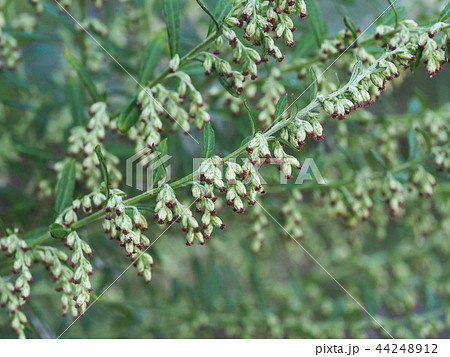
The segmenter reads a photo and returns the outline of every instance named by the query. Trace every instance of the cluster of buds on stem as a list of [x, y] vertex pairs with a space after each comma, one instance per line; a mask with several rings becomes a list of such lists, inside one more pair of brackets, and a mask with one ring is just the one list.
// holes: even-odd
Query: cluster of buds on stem
[[5, 280], [0, 277], [0, 303], [2, 307], [7, 307], [10, 321], [13, 330], [17, 333], [20, 338], [25, 338], [25, 329], [28, 321], [25, 315], [21, 310], [27, 299], [29, 298], [31, 290], [30, 285], [33, 281], [30, 269], [32, 266], [32, 255], [28, 248], [27, 244], [19, 238], [20, 230], [18, 229], [11, 230], [7, 229], [6, 233], [6, 237], [0, 238], [0, 247], [8, 256], [13, 257], [14, 260], [12, 272], [19, 275], [14, 282]]
[[410, 181], [412, 185], [409, 189], [409, 191], [418, 191], [419, 196], [428, 198], [432, 197], [433, 189], [436, 185], [436, 181], [434, 176], [428, 172], [420, 165], [415, 172], [410, 175]]
[[251, 231], [252, 243], [251, 248], [254, 253], [258, 253], [261, 249], [263, 247], [266, 235], [267, 227], [268, 229], [269, 224], [267, 216], [264, 212], [260, 202], [251, 210], [252, 220]]
[[3, 31], [6, 23], [4, 14], [0, 9], [0, 70], [4, 67], [11, 71], [16, 68], [17, 64], [21, 60], [21, 56], [19, 50], [17, 40], [9, 34]]
[[235, 26], [243, 28], [245, 38], [257, 46], [262, 46], [263, 61], [267, 61], [267, 56], [274, 56], [278, 61], [282, 61], [284, 57], [279, 49], [274, 43], [273, 38], [278, 39], [282, 37], [285, 41], [287, 46], [290, 47], [294, 45], [293, 34], [295, 27], [289, 15], [295, 14], [299, 14], [301, 18], [306, 17], [306, 3], [302, 0], [277, 0], [266, 2], [255, 0], [238, 0], [233, 3], [233, 8], [229, 16], [225, 21], [228, 26]]
[[438, 171], [445, 171], [450, 174], [450, 148], [438, 147], [434, 147], [433, 146], [432, 151], [434, 158], [434, 163]]
[[[101, 182], [101, 170], [99, 170], [100, 165], [94, 148], [105, 140], [105, 129], [109, 127], [110, 121], [109, 117], [106, 111], [106, 104], [102, 102], [98, 102], [89, 107], [89, 113], [91, 117], [85, 127], [79, 126], [72, 129], [68, 141], [69, 142], [68, 155], [75, 157], [83, 157], [81, 165], [77, 160], [76, 167], [76, 178], [80, 181], [84, 178], [85, 186], [92, 189], [97, 188], [99, 180]], [[118, 158], [114, 155], [108, 152], [102, 147], [102, 151], [108, 167], [110, 180], [112, 186], [117, 186], [122, 179], [122, 175], [120, 171], [117, 167], [120, 163]], [[64, 167], [66, 160], [64, 160], [55, 164], [54, 168], [59, 174]]]
[[290, 120], [288, 125], [284, 128], [282, 130], [280, 134], [281, 138], [290, 143], [294, 146], [299, 150], [304, 146], [306, 138], [309, 137], [319, 141], [324, 139], [323, 128], [318, 119], [319, 117], [318, 113], [312, 112], [307, 114], [306, 119], [303, 119], [296, 117]]
[[[282, 118], [275, 118], [275, 111], [277, 102], [279, 98], [286, 94], [285, 88], [281, 82], [281, 73], [278, 68], [273, 68], [268, 76], [262, 85], [261, 99], [258, 101], [257, 108], [259, 112], [258, 121], [265, 126], [269, 125], [276, 119], [278, 120]], [[286, 117], [287, 113], [283, 113], [282, 117]], [[246, 88], [246, 93], [248, 91]]]
[[285, 218], [285, 222], [284, 227], [287, 232], [283, 232], [283, 235], [287, 236], [287, 233], [295, 239], [298, 240], [302, 239], [304, 235], [303, 231], [301, 228], [302, 217], [301, 213], [299, 209], [299, 204], [303, 203], [303, 197], [301, 191], [293, 188], [286, 203], [282, 207], [281, 213]]
[[153, 262], [153, 258], [146, 251], [151, 248], [151, 243], [149, 238], [143, 233], [149, 229], [146, 218], [135, 206], [125, 206], [126, 195], [121, 190], [112, 190], [110, 197], [107, 202], [105, 210], [106, 212], [103, 226], [105, 233], [109, 234], [112, 240], [117, 240], [121, 247], [125, 248], [127, 257], [132, 261], [137, 270], [139, 276], [143, 276], [147, 284], [151, 282]]

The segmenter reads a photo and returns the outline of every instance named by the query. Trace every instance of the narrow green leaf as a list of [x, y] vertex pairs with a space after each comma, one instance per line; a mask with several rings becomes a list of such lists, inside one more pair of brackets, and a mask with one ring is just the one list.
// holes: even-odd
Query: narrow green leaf
[[53, 153], [43, 149], [39, 147], [29, 145], [25, 143], [17, 143], [15, 146], [16, 151], [19, 153], [35, 160], [49, 161], [56, 160], [57, 158]]
[[211, 157], [214, 149], [215, 143], [215, 135], [214, 131], [210, 122], [209, 122], [204, 126], [203, 131], [203, 143], [204, 157], [207, 158]]
[[450, 16], [450, 2], [448, 2], [444, 9], [442, 11], [439, 17], [438, 22], [442, 22], [447, 20]]
[[251, 125], [252, 133], [252, 137], [255, 135], [256, 131], [256, 121], [252, 112], [250, 108], [246, 99], [244, 99], [244, 105], [246, 109], [247, 110]]
[[217, 30], [221, 29], [220, 28], [220, 26], [215, 17], [208, 8], [204, 1], [202, 0], [196, 0], [199, 5], [208, 15], [209, 16], [216, 27]]
[[318, 46], [321, 47], [322, 44], [324, 40], [325, 34], [325, 30], [324, 25], [321, 18], [320, 13], [314, 1], [312, 0], [306, 0], [307, 9], [308, 15], [316, 40]]
[[249, 142], [252, 138], [252, 136], [248, 136], [244, 138], [241, 142], [240, 146], [243, 146]]
[[6, 235], [6, 231], [7, 229], [2, 219], [0, 217], [0, 227], [3, 231]]
[[373, 149], [370, 149], [369, 152], [372, 158], [384, 168], [386, 167], [386, 163], [385, 162], [378, 152]]
[[341, 86], [341, 82], [337, 72], [335, 72], [336, 82], [336, 90], [339, 90]]
[[58, 223], [52, 223], [49, 227], [50, 236], [56, 239], [61, 239], [67, 237], [68, 234], [71, 232], [64, 228], [65, 227]]
[[105, 159], [102, 153], [100, 145], [95, 146], [95, 152], [99, 161], [103, 181], [105, 186], [105, 190], [107, 198], [108, 199], [110, 195], [109, 189], [110, 187], [110, 180], [109, 176]]
[[313, 86], [313, 94], [312, 99], [314, 99], [317, 97], [319, 89], [319, 85], [318, 78], [316, 72], [313, 67], [310, 67], [309, 72], [310, 72], [311, 82]]
[[238, 98], [239, 96], [233, 88], [229, 86], [229, 82], [225, 79], [223, 75], [221, 76], [215, 68], [213, 67], [211, 71], [217, 78], [219, 82], [225, 90], [233, 96]]
[[96, 87], [88, 71], [81, 63], [81, 62], [70, 54], [67, 49], [64, 52], [66, 58], [69, 63], [76, 72], [85, 86], [93, 100], [96, 102], [102, 101], [102, 98], [98, 92]]
[[153, 144], [153, 151], [158, 153], [157, 159], [158, 163], [158, 165], [154, 171], [153, 174], [153, 187], [156, 187], [158, 183], [164, 176], [164, 179], [167, 175], [166, 167], [164, 163], [161, 159], [163, 156], [167, 155], [168, 151], [167, 138], [166, 138], [160, 142], [157, 147]]
[[141, 59], [139, 73], [139, 83], [145, 84], [150, 78], [154, 71], [156, 67], [157, 62], [162, 52], [164, 46], [165, 40], [161, 30], [159, 30], [152, 34], [145, 48]]
[[124, 133], [128, 131], [131, 127], [135, 125], [139, 118], [140, 112], [139, 108], [136, 104], [137, 97], [135, 96], [123, 107], [119, 115], [118, 124], [118, 128], [120, 132]]
[[339, 151], [340, 151], [344, 154], [348, 161], [351, 167], [354, 169], [356, 168], [355, 161], [352, 155], [349, 150], [345, 147], [339, 144], [338, 145], [337, 147]]
[[55, 211], [56, 215], [61, 214], [65, 208], [71, 204], [75, 187], [76, 172], [75, 171], [75, 160], [71, 158], [65, 165], [62, 172], [61, 177], [58, 183], [55, 204]]
[[394, 14], [395, 21], [395, 25], [396, 29], [398, 27], [399, 17], [398, 11], [397, 8], [392, 1], [393, 0], [387, 0]]
[[216, 22], [221, 26], [223, 21], [227, 15], [228, 15], [232, 8], [233, 0], [217, 0], [216, 2], [216, 6], [214, 11], [214, 15], [215, 21], [211, 20], [208, 31], [208, 35], [211, 34], [215, 26], [215, 22]]
[[291, 143], [280, 137], [275, 137], [274, 140], [277, 141], [278, 141], [291, 148], [292, 150], [297, 151], [299, 150]]
[[73, 121], [73, 126], [84, 126], [86, 123], [86, 119], [83, 112], [84, 105], [82, 88], [78, 80], [72, 75], [67, 82], [67, 98], [66, 98], [69, 103], [72, 117]]
[[416, 56], [416, 60], [412, 63], [410, 68], [412, 73], [414, 73], [416, 69], [420, 64], [422, 57], [423, 53], [423, 49], [422, 48], [418, 48], [416, 51], [415, 58]]
[[49, 227], [47, 226], [42, 226], [40, 227], [35, 229], [31, 231], [27, 231], [22, 237], [22, 239], [26, 241], [27, 244], [30, 244], [37, 240], [39, 238], [43, 236], [46, 236], [49, 232]]
[[352, 19], [348, 16], [344, 16], [344, 20], [343, 18], [344, 23], [346, 26], [351, 32], [355, 40], [358, 38], [357, 28], [356, 27]]
[[280, 98], [277, 103], [275, 111], [275, 119], [274, 124], [278, 122], [281, 118], [283, 114], [286, 109], [287, 103], [287, 94], [286, 94]]
[[407, 133], [408, 149], [409, 154], [408, 155], [408, 161], [414, 161], [418, 159], [420, 155], [420, 153], [418, 149], [418, 144], [416, 136], [414, 129], [410, 128]]
[[363, 70], [363, 62], [360, 60], [358, 60], [355, 64], [352, 69], [352, 73], [350, 78], [349, 83], [354, 83], [358, 76], [360, 76]]
[[180, 27], [179, 8], [179, 4], [178, 0], [164, 0], [164, 13], [167, 31], [170, 51], [171, 57], [173, 57], [179, 53], [180, 45]]

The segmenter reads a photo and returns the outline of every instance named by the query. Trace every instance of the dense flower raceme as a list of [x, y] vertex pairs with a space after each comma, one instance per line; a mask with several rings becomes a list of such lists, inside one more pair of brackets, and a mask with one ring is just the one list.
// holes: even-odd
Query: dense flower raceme
[[165, 117], [171, 122], [170, 131], [174, 132], [180, 127], [186, 134], [190, 133], [191, 124], [200, 130], [205, 122], [211, 121], [206, 106], [201, 94], [193, 85], [190, 77], [185, 72], [177, 71], [174, 66], [173, 73], [167, 77], [178, 79], [178, 86], [176, 91], [168, 89], [164, 85], [158, 84], [153, 88], [146, 87], [141, 90], [137, 97], [136, 104], [140, 111], [139, 117], [140, 121], [128, 131], [128, 135], [131, 140], [136, 142], [136, 149], [137, 151], [146, 147], [153, 148], [154, 145], [158, 145], [161, 140], [161, 132], [164, 131], [163, 123], [161, 119]]
[[[104, 102], [96, 102], [89, 109], [90, 118], [86, 126], [79, 126], [72, 129], [68, 139], [69, 145], [67, 154], [76, 158], [81, 158], [82, 162], [76, 161], [76, 177], [79, 182], [83, 181], [87, 187], [93, 190], [98, 189], [98, 182], [101, 181], [101, 173], [99, 169], [99, 162], [94, 148], [98, 145], [102, 146], [102, 151], [108, 166], [112, 186], [117, 187], [122, 178], [122, 174], [117, 167], [119, 164], [119, 159], [114, 155], [105, 150], [102, 144], [105, 140], [106, 134], [106, 129], [112, 127], [114, 129], [115, 122], [111, 122]], [[54, 168], [59, 176], [69, 157], [55, 164]], [[43, 181], [39, 185], [44, 197], [47, 192], [48, 183]]]
[[[239, 96], [242, 92], [244, 83], [249, 76], [253, 80], [258, 78], [257, 66], [263, 62], [267, 62], [270, 55], [280, 62], [285, 58], [280, 49], [275, 43], [274, 39], [283, 38], [288, 48], [294, 45], [293, 33], [296, 29], [290, 17], [296, 13], [302, 18], [306, 16], [306, 6], [304, 0], [296, 1], [274, 1], [264, 2], [257, 0], [236, 0], [229, 15], [225, 19], [221, 35], [215, 40], [213, 53], [203, 52], [203, 67], [207, 76], [214, 70], [221, 76], [227, 78], [228, 84]], [[225, 46], [226, 42], [231, 48], [233, 62], [239, 65], [239, 70], [233, 70], [229, 62], [219, 57]], [[242, 42], [237, 36], [233, 28], [242, 28], [244, 32], [243, 38], [252, 42], [253, 46], [262, 47], [260, 52]]]
[[[410, 22], [402, 22], [400, 31], [391, 36], [385, 53], [377, 60], [362, 52], [358, 53], [366, 67], [357, 62], [349, 83], [339, 89], [322, 86], [319, 95], [304, 109], [294, 115], [286, 115], [264, 133], [257, 133], [235, 154], [225, 158], [214, 156], [204, 160], [189, 181], [194, 202], [190, 205], [182, 204], [176, 196], [174, 188], [167, 184], [155, 190], [157, 194], [154, 216], [159, 224], [171, 224], [180, 223], [186, 235], [186, 245], [192, 245], [196, 241], [202, 245], [212, 235], [214, 228], [224, 229], [225, 225], [218, 216], [220, 195], [239, 214], [245, 212], [246, 204], [255, 205], [258, 195], [265, 192], [257, 171], [262, 164], [277, 163], [285, 178], [293, 178], [292, 168], [301, 168], [300, 161], [285, 152], [286, 145], [301, 149], [308, 137], [322, 140], [324, 136], [319, 113], [313, 111], [320, 106], [329, 116], [341, 119], [357, 108], [370, 103], [378, 97], [388, 81], [399, 76], [401, 67], [407, 68], [414, 61], [418, 50], [423, 50], [423, 56], [431, 76], [439, 71], [445, 59], [442, 47], [448, 40], [448, 34], [441, 35], [440, 30], [448, 31], [446, 24], [438, 23], [425, 30]], [[92, 267], [88, 259], [93, 250], [78, 234], [81, 210], [88, 216], [92, 214], [95, 206], [104, 217], [104, 230], [124, 248], [127, 255], [147, 282], [151, 280], [153, 258], [146, 252], [152, 245], [144, 233], [149, 227], [146, 218], [136, 206], [127, 203], [126, 195], [121, 190], [111, 189], [109, 198], [97, 189], [100, 175], [94, 149], [105, 137], [105, 127], [116, 128], [117, 123], [109, 119], [104, 102], [96, 102], [90, 108], [91, 118], [86, 127], [73, 128], [69, 140], [69, 153], [84, 161], [77, 168], [78, 179], [83, 173], [88, 177], [87, 184], [94, 192], [74, 201], [54, 222], [67, 228], [63, 241], [71, 251], [70, 256], [58, 249], [39, 245], [30, 249], [19, 237], [19, 231], [7, 231], [7, 237], [1, 239], [2, 246], [14, 259], [14, 271], [20, 274], [13, 284], [10, 278], [1, 280], [1, 298], [8, 307], [13, 328], [22, 336], [27, 319], [20, 309], [30, 293], [31, 274], [30, 269], [33, 259], [42, 262], [49, 268], [58, 290], [62, 292], [63, 311], [78, 317], [85, 312], [90, 302]], [[256, 65], [271, 55], [280, 60], [283, 56], [270, 35], [284, 38], [288, 46], [293, 45], [292, 36], [293, 29], [288, 14], [295, 11], [302, 16], [306, 15], [304, 1], [270, 1], [264, 4], [264, 12], [260, 1], [235, 1], [232, 13], [226, 18], [223, 36], [229, 41], [235, 61], [242, 64], [241, 71], [233, 71], [230, 64], [213, 53], [203, 53], [205, 73], [215, 70], [225, 76], [232, 78], [239, 94], [247, 75], [257, 78]], [[178, 80], [177, 91], [171, 90], [159, 83], [145, 87], [136, 97], [140, 122], [129, 130], [129, 137], [137, 142], [137, 149], [158, 145], [163, 126], [161, 118], [166, 110], [170, 118], [177, 120], [172, 129], [179, 125], [187, 133], [192, 123], [199, 128], [210, 119], [201, 94], [193, 85], [188, 75], [179, 69], [180, 59], [177, 54], [170, 62], [170, 74], [166, 77]], [[376, 177], [362, 175], [354, 187], [331, 191], [331, 207], [351, 225], [355, 218], [366, 220], [373, 205], [372, 193], [377, 192], [384, 197], [391, 215], [396, 216], [405, 205], [408, 191], [396, 177], [389, 175], [374, 183]], [[430, 197], [435, 182], [433, 177], [422, 168], [409, 176], [411, 192]], [[298, 239], [304, 235], [300, 228], [301, 214], [294, 209], [301, 196], [297, 191], [290, 199], [283, 213], [288, 217], [287, 231]], [[262, 227], [268, 222], [261, 217], [261, 208], [258, 204], [255, 214], [257, 218], [253, 226], [256, 236], [253, 247], [256, 252], [263, 243]], [[235, 25], [244, 27], [246, 39], [254, 41], [264, 49], [260, 54], [237, 39], [232, 29]], [[103, 150], [113, 188], [120, 180], [120, 172], [114, 168], [117, 158]], [[436, 167], [448, 170], [448, 147], [434, 147]], [[281, 87], [266, 87], [272, 97], [279, 97], [285, 90]], [[268, 113], [274, 110], [272, 103], [261, 103]], [[380, 39], [392, 29], [378, 28]], [[337, 48], [345, 45], [348, 35], [341, 33], [343, 45], [333, 44]], [[269, 124], [272, 112], [259, 120]], [[243, 163], [237, 163], [234, 159], [241, 154], [245, 155]], [[276, 69], [271, 74], [274, 84], [279, 75]], [[106, 35], [98, 25], [86, 23]], [[280, 131], [281, 140], [273, 135]], [[151, 96], [163, 104], [163, 109]], [[63, 166], [59, 162], [55, 169], [59, 169]], [[195, 211], [189, 208], [195, 204]]]

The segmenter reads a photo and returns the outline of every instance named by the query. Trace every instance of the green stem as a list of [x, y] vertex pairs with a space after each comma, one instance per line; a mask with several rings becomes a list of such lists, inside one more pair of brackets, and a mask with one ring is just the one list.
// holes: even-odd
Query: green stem
[[[193, 58], [198, 52], [203, 50], [221, 35], [222, 31], [217, 30], [209, 36], [180, 59], [179, 67], [180, 67], [187, 62]], [[150, 81], [149, 87], [152, 87], [159, 83], [163, 82], [165, 78], [169, 75], [169, 68], [166, 68], [160, 75], [151, 82]]]
[[[86, 66], [87, 62], [87, 52], [86, 37], [84, 31], [80, 31], [78, 35], [79, 47], [80, 45], [81, 58], [83, 66]], [[80, 22], [83, 23], [86, 18], [87, 11], [86, 10], [86, 0], [80, 0]]]

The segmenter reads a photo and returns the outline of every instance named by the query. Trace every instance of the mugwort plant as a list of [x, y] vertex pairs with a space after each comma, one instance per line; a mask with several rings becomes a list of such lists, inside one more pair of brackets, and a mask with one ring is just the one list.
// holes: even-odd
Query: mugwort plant
[[[58, 292], [63, 315], [79, 320], [96, 301], [112, 310], [132, 308], [137, 295], [166, 304], [168, 286], [149, 291], [135, 283], [136, 295], [126, 289], [110, 298], [97, 299], [127, 263], [148, 283], [160, 273], [170, 275], [177, 258], [158, 246], [181, 233], [191, 250], [204, 244], [221, 253], [206, 269], [192, 255], [195, 268], [180, 269], [199, 284], [173, 289], [183, 297], [168, 314], [182, 317], [192, 304], [202, 304], [208, 313], [190, 325], [148, 319], [131, 337], [150, 330], [153, 336], [207, 336], [205, 325], [222, 326], [216, 336], [366, 337], [371, 330], [383, 337], [386, 333], [326, 288], [304, 252], [292, 250], [285, 242], [302, 239], [317, 259], [336, 268], [335, 275], [376, 316], [383, 315], [381, 324], [398, 336], [439, 336], [450, 324], [447, 306], [450, 289], [448, 249], [450, 170], [448, 81], [439, 78], [450, 58], [450, 5], [437, 1], [386, 2], [366, 25], [343, 6], [338, 20], [335, 1], [293, 0], [163, 0], [92, 0], [16, 1], [0, 0], [0, 190], [1, 235], [0, 300], [11, 326], [20, 338], [46, 335], [59, 324], [43, 321], [38, 312], [43, 296], [53, 296], [50, 285]], [[142, 192], [128, 184], [137, 153], [152, 154], [151, 184]], [[252, 300], [236, 292], [244, 286], [252, 286], [259, 302], [268, 306], [263, 315], [251, 312]], [[235, 285], [221, 294], [205, 285], [211, 272], [223, 271], [224, 281], [216, 286]], [[260, 274], [290, 276], [290, 284], [272, 279], [266, 286], [259, 283]], [[195, 170], [186, 170], [194, 157], [204, 158]], [[239, 237], [252, 238], [245, 251]], [[154, 262], [161, 262], [158, 274], [153, 274]], [[281, 273], [279, 263], [293, 264]], [[237, 309], [241, 311], [231, 316], [224, 308]], [[427, 91], [439, 94], [429, 100]], [[416, 10], [429, 5], [428, 12]]]

